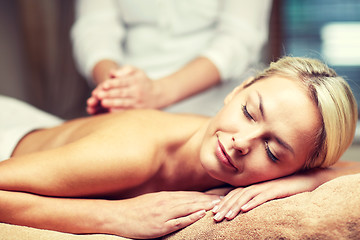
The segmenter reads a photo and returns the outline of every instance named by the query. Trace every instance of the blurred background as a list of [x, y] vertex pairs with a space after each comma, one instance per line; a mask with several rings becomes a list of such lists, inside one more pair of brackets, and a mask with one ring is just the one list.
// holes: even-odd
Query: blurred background
[[349, 82], [357, 99], [358, 104], [360, 101], [360, 6], [360, 1], [356, 0], [306, 0], [302, 1], [298, 0], [284, 0], [281, 7], [281, 18], [282, 28], [281, 41], [283, 45], [282, 53], [298, 56], [308, 56], [322, 59], [335, 69], [338, 74], [345, 77]]
[[[73, 59], [69, 32], [74, 19], [74, 0], [0, 0], [0, 94], [11, 96], [24, 100], [46, 111], [66, 119], [85, 115], [85, 102], [91, 91], [86, 83], [77, 72]], [[360, 0], [274, 0], [270, 23], [269, 40], [263, 54], [263, 63], [266, 64], [282, 55], [304, 56], [319, 58], [331, 65], [339, 74], [347, 77], [359, 103], [360, 96]]]
[[[14, 97], [30, 103], [39, 108], [65, 119], [69, 119], [85, 115], [85, 102], [91, 91], [86, 82], [77, 72], [72, 55], [72, 49], [69, 35], [70, 29], [74, 21], [74, 0], [0, 0], [0, 94]], [[262, 61], [265, 65], [283, 55], [301, 56], [319, 58], [326, 62], [348, 80], [359, 103], [360, 103], [360, 0], [274, 0], [269, 25], [269, 41], [264, 49]], [[345, 159], [360, 160], [360, 145], [351, 148], [345, 155]]]
[[0, 0], [0, 94], [11, 96], [28, 102], [46, 111], [67, 119], [85, 114], [85, 100], [90, 93], [86, 83], [77, 72], [73, 61], [69, 32], [74, 20], [74, 0]]

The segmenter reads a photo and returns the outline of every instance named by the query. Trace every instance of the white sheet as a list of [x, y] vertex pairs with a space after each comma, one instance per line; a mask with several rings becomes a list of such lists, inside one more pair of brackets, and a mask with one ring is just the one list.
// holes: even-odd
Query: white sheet
[[32, 131], [38, 129], [50, 127], [57, 125], [63, 122], [63, 120], [57, 117], [45, 112], [38, 109], [26, 103], [13, 98], [8, 97], [0, 95], [0, 161], [8, 159], [11, 155], [14, 149], [23, 136]]

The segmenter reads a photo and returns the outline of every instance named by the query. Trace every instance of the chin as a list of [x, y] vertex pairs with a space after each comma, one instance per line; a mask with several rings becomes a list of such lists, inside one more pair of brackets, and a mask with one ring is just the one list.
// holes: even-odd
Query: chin
[[212, 156], [207, 155], [206, 158], [201, 158], [201, 164], [205, 171], [213, 178], [218, 180], [223, 181], [219, 175], [220, 175], [219, 173], [220, 167], [216, 159], [212, 158], [210, 157]]
[[224, 170], [222, 165], [219, 161], [215, 155], [216, 154], [209, 151], [203, 151], [200, 156], [200, 161], [202, 166], [207, 173], [213, 178], [222, 182], [226, 183], [231, 184], [225, 176], [226, 170]]
[[233, 185], [232, 181], [225, 176], [223, 170], [221, 170], [221, 166], [215, 165], [215, 164], [211, 166], [204, 166], [204, 168], [207, 172], [212, 178], [227, 184]]

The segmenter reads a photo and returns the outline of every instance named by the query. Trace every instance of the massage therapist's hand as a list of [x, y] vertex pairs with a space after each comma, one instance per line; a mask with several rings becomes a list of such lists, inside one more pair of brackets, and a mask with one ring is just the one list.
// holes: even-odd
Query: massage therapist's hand
[[215, 215], [213, 220], [217, 221], [221, 221], [224, 219], [231, 220], [237, 216], [241, 212], [246, 212], [270, 200], [282, 198], [294, 195], [300, 193], [313, 190], [322, 184], [324, 181], [317, 176], [321, 170], [312, 170], [312, 171], [301, 173], [252, 185], [243, 188], [239, 187], [232, 190], [216, 205], [212, 211]]
[[106, 109], [110, 112], [115, 112], [128, 109], [141, 108], [160, 108], [156, 92], [153, 81], [149, 79], [145, 72], [132, 66], [125, 66], [111, 72], [109, 78], [97, 86], [92, 93], [92, 95], [88, 100], [88, 112], [91, 114], [97, 113], [101, 108]]
[[117, 201], [113, 201], [113, 208], [110, 209], [110, 215], [107, 223], [110, 224], [110, 231], [109, 233], [126, 237], [135, 238], [146, 238], [144, 239], [159, 237], [183, 228], [195, 222], [204, 216], [206, 211], [212, 209], [219, 200], [219, 196], [212, 194], [207, 194], [199, 192], [184, 192], [179, 191], [175, 192], [161, 192], [145, 194], [131, 199], [119, 200], [122, 205], [117, 205]]

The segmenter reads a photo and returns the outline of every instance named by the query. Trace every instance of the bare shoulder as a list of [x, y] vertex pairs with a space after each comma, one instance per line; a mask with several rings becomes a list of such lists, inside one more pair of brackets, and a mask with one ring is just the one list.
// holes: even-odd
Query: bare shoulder
[[[187, 135], [187, 130], [190, 132], [199, 127], [206, 117], [189, 114], [174, 114], [156, 110], [147, 110], [143, 109], [141, 110], [131, 110], [114, 114], [109, 114], [102, 116], [95, 122], [89, 123], [93, 126], [97, 124], [96, 128], [100, 131], [117, 131], [135, 136], [140, 135], [144, 137], [156, 138], [156, 136], [166, 136], [170, 141], [169, 136], [174, 135], [175, 137], [178, 132], [181, 132]], [[145, 135], [150, 134], [150, 137]], [[178, 131], [180, 129], [183, 131]]]
[[104, 141], [117, 143], [124, 142], [125, 145], [137, 148], [145, 149], [150, 148], [157, 150], [157, 147], [165, 147], [170, 144], [176, 143], [181, 144], [187, 140], [206, 120], [207, 118], [200, 116], [188, 114], [174, 114], [156, 110], [131, 110], [115, 114], [108, 114], [96, 117], [93, 117], [82, 127], [90, 129], [91, 134], [98, 138], [102, 138]]
[[[175, 148], [181, 148], [196, 131], [207, 119], [202, 117], [186, 115], [171, 114], [154, 110], [136, 110], [115, 114], [107, 114], [73, 120], [55, 128], [36, 131], [24, 138], [18, 149], [17, 157], [21, 157], [27, 153], [32, 153], [31, 158], [40, 159], [48, 164], [54, 163], [54, 170], [62, 162], [68, 169], [70, 165], [75, 169], [81, 169], [82, 176], [106, 176], [106, 179], [112, 179], [114, 189], [123, 189], [135, 186], [147, 181], [155, 175], [164, 165], [168, 159], [173, 159], [171, 155]], [[30, 159], [24, 156], [25, 162]]]
[[179, 148], [185, 144], [192, 135], [199, 127], [204, 122], [205, 118], [192, 115], [172, 114], [155, 110], [132, 110], [121, 113], [104, 115], [100, 117], [101, 121], [93, 122], [96, 126], [96, 130], [87, 137], [87, 144], [91, 141], [94, 146], [106, 150], [109, 157], [114, 157], [118, 159], [124, 159], [127, 169], [132, 172], [142, 170], [147, 172], [139, 174], [143, 176], [152, 176], [166, 161], [170, 155], [170, 149]]
[[[81, 118], [68, 121], [61, 125], [54, 128], [35, 131], [23, 138], [16, 150], [17, 155], [42, 150], [50, 149], [76, 142], [85, 138], [87, 142], [91, 141], [98, 144], [103, 143], [108, 144], [108, 148], [136, 147], [144, 151], [147, 149], [157, 150], [153, 146], [168, 144], [172, 141], [181, 141], [197, 127], [203, 118], [198, 116], [188, 115], [172, 114], [155, 110], [131, 110], [120, 113], [106, 114]], [[140, 147], [141, 143], [144, 146]]]

